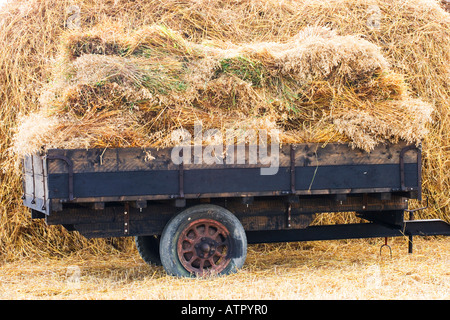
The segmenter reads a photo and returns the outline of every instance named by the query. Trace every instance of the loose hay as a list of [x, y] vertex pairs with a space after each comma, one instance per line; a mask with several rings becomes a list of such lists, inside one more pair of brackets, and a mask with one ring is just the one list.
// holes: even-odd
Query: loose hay
[[[436, 1], [415, 0], [405, 1], [351, 1], [347, 0], [321, 1], [264, 1], [252, 0], [230, 1], [80, 1], [80, 29], [69, 33], [65, 23], [71, 15], [65, 2], [48, 0], [10, 2], [0, 14], [0, 131], [3, 138], [0, 142], [1, 216], [0, 250], [4, 258], [36, 253], [41, 254], [69, 252], [84, 246], [95, 248], [109, 246], [105, 241], [87, 241], [62, 229], [31, 220], [21, 204], [21, 178], [14, 167], [18, 155], [9, 153], [13, 144], [22, 155], [57, 140], [60, 146], [128, 146], [145, 136], [149, 145], [168, 146], [167, 133], [175, 127], [183, 127], [197, 119], [218, 129], [245, 124], [282, 128], [285, 143], [308, 141], [341, 141], [368, 148], [390, 137], [415, 140], [424, 135], [423, 189], [430, 197], [430, 207], [425, 216], [449, 219], [450, 163], [449, 107], [450, 103], [450, 14], [445, 12]], [[367, 67], [354, 59], [340, 68], [316, 68], [320, 63], [302, 65], [281, 63], [280, 58], [312, 59], [316, 62], [328, 62], [335, 58], [335, 36], [367, 44], [355, 52], [373, 60], [361, 77], [353, 78], [348, 68]], [[22, 140], [13, 134], [27, 124], [19, 114], [37, 116], [39, 121], [48, 121], [54, 129], [51, 139], [44, 125], [34, 126]], [[330, 46], [324, 55], [306, 51], [288, 52], [286, 44], [304, 38], [311, 39], [302, 46]], [[392, 119], [378, 121], [370, 133], [361, 131], [359, 120], [373, 121], [373, 105], [379, 110], [393, 112]], [[230, 108], [230, 100], [222, 90], [225, 86], [259, 102], [256, 106], [242, 99], [235, 100], [238, 108]], [[302, 76], [292, 81], [288, 76], [291, 70], [303, 70]], [[202, 92], [196, 91], [212, 73], [215, 77]], [[402, 135], [386, 124], [390, 121], [406, 132]], [[104, 68], [89, 69], [101, 60], [108, 61]], [[356, 105], [363, 113], [346, 113]], [[251, 117], [237, 111], [241, 108], [253, 113]], [[153, 57], [152, 69], [146, 64]], [[189, 64], [190, 70], [183, 69], [183, 64]], [[433, 123], [424, 126], [431, 116]], [[432, 115], [429, 105], [436, 107]], [[82, 135], [72, 135], [81, 129]], [[163, 94], [168, 89], [173, 95]], [[243, 65], [248, 72], [241, 73]]]
[[[271, 122], [281, 133], [281, 143], [285, 142], [284, 135], [291, 129], [300, 131], [305, 129], [305, 121], [320, 132], [323, 124], [327, 133], [333, 125], [341, 141], [350, 142], [352, 146], [370, 151], [378, 144], [401, 139], [418, 145], [427, 133], [426, 125], [431, 121], [432, 106], [409, 96], [403, 78], [390, 70], [386, 60], [377, 46], [357, 36], [340, 36], [326, 28], [308, 27], [284, 43], [271, 42], [244, 44], [211, 43], [207, 46], [186, 41], [179, 34], [165, 27], [151, 26], [126, 34], [101, 26], [102, 33], [96, 30], [66, 37], [61, 64], [67, 66], [52, 77], [58, 80], [43, 88], [42, 109], [24, 119], [36, 123], [47, 116], [50, 123], [57, 122], [56, 126], [42, 128], [43, 133], [36, 132], [36, 139], [40, 141], [39, 147], [63, 148], [122, 147], [132, 146], [149, 147], [174, 145], [170, 138], [173, 130], [193, 128], [195, 122], [201, 121], [204, 130], [216, 128], [216, 118], [223, 119], [222, 134], [244, 119], [261, 119]], [[28, 128], [24, 127], [15, 138], [14, 151], [20, 156], [40, 149], [23, 148], [24, 141], [31, 138]], [[315, 140], [304, 141], [300, 135], [290, 135], [290, 142], [324, 142]], [[158, 142], [149, 138], [156, 132], [163, 133]], [[205, 71], [191, 79], [197, 68]], [[325, 140], [334, 142], [334, 138], [325, 136]], [[29, 141], [33, 146], [39, 145], [36, 141]], [[262, 129], [246, 125], [247, 129]]]

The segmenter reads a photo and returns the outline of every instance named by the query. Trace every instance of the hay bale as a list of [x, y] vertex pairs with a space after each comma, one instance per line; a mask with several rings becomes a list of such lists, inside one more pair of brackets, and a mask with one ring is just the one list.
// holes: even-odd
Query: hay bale
[[[370, 151], [379, 143], [403, 140], [417, 144], [425, 137], [427, 124], [431, 121], [432, 106], [409, 97], [403, 78], [390, 70], [388, 63], [377, 46], [357, 36], [340, 36], [327, 28], [308, 27], [283, 43], [269, 42], [245, 44], [195, 44], [183, 39], [178, 33], [165, 27], [151, 26], [126, 34], [100, 26], [101, 30], [84, 31], [77, 35], [72, 31], [63, 47], [63, 65], [53, 77], [56, 81], [43, 88], [42, 109], [23, 120], [37, 123], [47, 115], [49, 123], [59, 122], [56, 126], [42, 127], [42, 133], [34, 129], [39, 149], [24, 146], [24, 142], [31, 139], [31, 145], [37, 146], [26, 125], [15, 137], [14, 151], [22, 157], [24, 153], [35, 152], [42, 148], [140, 147], [171, 146], [176, 142], [170, 141], [171, 133], [177, 129], [192, 129], [195, 121], [200, 121], [204, 129], [220, 129], [225, 138], [225, 132], [242, 119], [254, 118], [269, 121], [281, 132], [281, 143], [286, 142], [284, 137], [290, 129], [301, 131], [307, 121], [318, 132], [323, 124], [328, 132], [331, 125], [339, 135], [324, 138], [329, 141], [337, 137], [355, 147]], [[289, 142], [323, 142], [315, 140], [303, 141], [290, 135]], [[207, 71], [191, 79], [197, 68]], [[223, 119], [219, 128], [211, 116]], [[149, 138], [157, 132], [160, 133], [158, 142]], [[312, 120], [304, 116], [312, 113], [316, 115]], [[262, 129], [246, 125], [246, 129]]]

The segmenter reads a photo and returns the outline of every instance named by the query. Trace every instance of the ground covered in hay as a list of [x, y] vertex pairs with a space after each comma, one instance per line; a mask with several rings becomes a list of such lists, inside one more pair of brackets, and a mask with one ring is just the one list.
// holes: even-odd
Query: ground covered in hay
[[179, 279], [166, 275], [162, 267], [150, 267], [143, 262], [135, 251], [113, 253], [109, 255], [93, 255], [80, 251], [69, 256], [58, 258], [24, 259], [0, 265], [0, 299], [35, 299], [82, 300], [87, 299], [104, 300], [141, 299], [164, 300], [214, 300], [221, 299], [242, 300], [251, 299], [286, 300], [321, 299], [364, 300], [374, 299], [415, 300], [445, 300], [450, 298], [450, 242], [443, 239], [423, 239], [416, 236], [414, 254], [407, 254], [407, 239], [389, 239], [392, 250], [392, 259], [387, 248], [383, 248], [380, 256], [380, 246], [385, 243], [383, 239], [293, 243], [249, 246], [248, 257], [243, 269], [236, 274], [217, 278], [195, 279]]

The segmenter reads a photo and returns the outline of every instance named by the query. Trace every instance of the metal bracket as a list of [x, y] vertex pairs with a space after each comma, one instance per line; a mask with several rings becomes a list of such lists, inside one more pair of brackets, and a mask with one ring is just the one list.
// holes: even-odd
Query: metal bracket
[[124, 205], [124, 233], [125, 235], [129, 235], [129, 230], [130, 226], [129, 221], [130, 221], [129, 216], [130, 212], [129, 211], [129, 205], [130, 204], [126, 203]]
[[363, 204], [362, 208], [363, 210], [367, 210], [368, 206], [368, 194], [366, 193], [364, 193], [362, 199]]
[[401, 191], [410, 191], [405, 185], [404, 159], [404, 157], [405, 153], [411, 150], [417, 150], [417, 173], [418, 201], [422, 200], [421, 176], [421, 146], [417, 147], [415, 145], [411, 145], [402, 149], [399, 156], [400, 172]]
[[[46, 201], [47, 203], [46, 197], [47, 199], [46, 195], [46, 191], [45, 193], [46, 188], [44, 186], [43, 191], [43, 204], [41, 208], [44, 212], [46, 209]], [[44, 158], [41, 157], [42, 164], [41, 175], [42, 175], [42, 179], [44, 179], [44, 174], [45, 172], [44, 167], [45, 163]]]
[[291, 218], [292, 204], [290, 203], [288, 203], [286, 215], [286, 228], [291, 228]]
[[36, 203], [35, 198], [36, 200], [36, 194], [35, 177], [34, 163], [34, 159], [32, 155], [31, 157], [31, 166], [33, 182], [33, 188], [31, 204], [35, 204]]
[[23, 193], [21, 199], [24, 200], [26, 199], [26, 187], [25, 178], [26, 174], [25, 171], [25, 160], [23, 159], [21, 160], [22, 170], [22, 187]]
[[73, 164], [71, 160], [68, 157], [60, 155], [51, 155], [53, 156], [48, 155], [47, 158], [47, 160], [60, 160], [65, 161], [68, 167], [68, 186], [69, 196], [69, 200], [74, 200], [73, 185]]
[[290, 147], [290, 190], [291, 194], [295, 194], [295, 185], [296, 181], [295, 180], [295, 146], [291, 144]]
[[[290, 146], [290, 194], [291, 198], [294, 194], [295, 196], [295, 186], [296, 182], [295, 177], [295, 151], [296, 147], [292, 144]], [[292, 216], [291, 218], [292, 204], [292, 199], [290, 199], [289, 199], [287, 208], [286, 213], [286, 228], [291, 228], [291, 222]]]
[[[179, 165], [179, 198], [183, 199], [185, 197], [184, 192], [184, 174], [183, 161], [181, 161], [181, 163]], [[183, 157], [183, 150], [181, 150], [181, 154]]]
[[[423, 210], [428, 208], [429, 204], [429, 199], [427, 195], [427, 197], [426, 206], [424, 207], [413, 209], [407, 209], [403, 211], [405, 211], [411, 214], [410, 215], [409, 220], [412, 221], [414, 220], [414, 213], [417, 211]], [[408, 253], [413, 253], [413, 236], [412, 234], [408, 234], [408, 240], [409, 238], [408, 245]]]
[[429, 199], [427, 195], [426, 202], [426, 206], [424, 207], [413, 209], [407, 209], [403, 210], [405, 211], [412, 214], [413, 213], [417, 211], [424, 210], [428, 208], [429, 206]]

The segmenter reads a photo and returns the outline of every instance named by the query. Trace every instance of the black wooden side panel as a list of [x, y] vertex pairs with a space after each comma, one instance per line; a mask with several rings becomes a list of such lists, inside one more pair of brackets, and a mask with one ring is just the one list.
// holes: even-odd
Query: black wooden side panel
[[228, 168], [226, 169], [210, 169], [190, 170], [185, 172], [184, 189], [185, 194], [224, 193], [240, 192], [244, 193], [259, 192], [285, 191], [289, 190], [290, 181], [289, 168], [279, 168], [277, 174], [273, 175], [260, 175], [260, 168]]
[[[296, 168], [296, 190], [302, 190], [344, 189], [381, 188], [400, 189], [400, 169], [398, 165], [388, 164], [380, 164], [376, 165], [352, 165], [330, 166]], [[418, 179], [417, 164], [405, 164], [405, 186], [417, 189], [418, 185]]]
[[[74, 194], [75, 198], [114, 196], [155, 195], [161, 194], [169, 195], [178, 193], [178, 171], [159, 171], [154, 171], [112, 172], [90, 173], [78, 173], [74, 175]], [[68, 198], [68, 178], [67, 174], [51, 174], [49, 177], [49, 194], [51, 198]]]
[[[175, 170], [157, 170], [153, 171], [111, 172], [81, 173], [74, 174], [74, 198], [112, 197], [156, 195], [165, 195], [169, 198], [178, 195], [180, 190], [179, 179], [179, 172]], [[398, 165], [390, 164], [379, 164], [375, 165], [354, 165], [307, 167], [295, 167], [295, 187], [296, 191], [334, 190], [336, 193], [340, 190], [383, 188], [399, 191], [400, 187], [400, 170]], [[245, 193], [272, 192], [290, 193], [290, 168], [279, 168], [277, 175], [260, 175], [260, 168], [228, 168], [226, 169], [201, 169], [184, 171], [183, 188], [186, 195], [216, 194], [218, 195], [232, 192]], [[68, 199], [68, 174], [49, 174], [49, 197], [53, 199]], [[410, 188], [418, 189], [418, 177], [417, 164], [405, 164], [405, 185]]]

